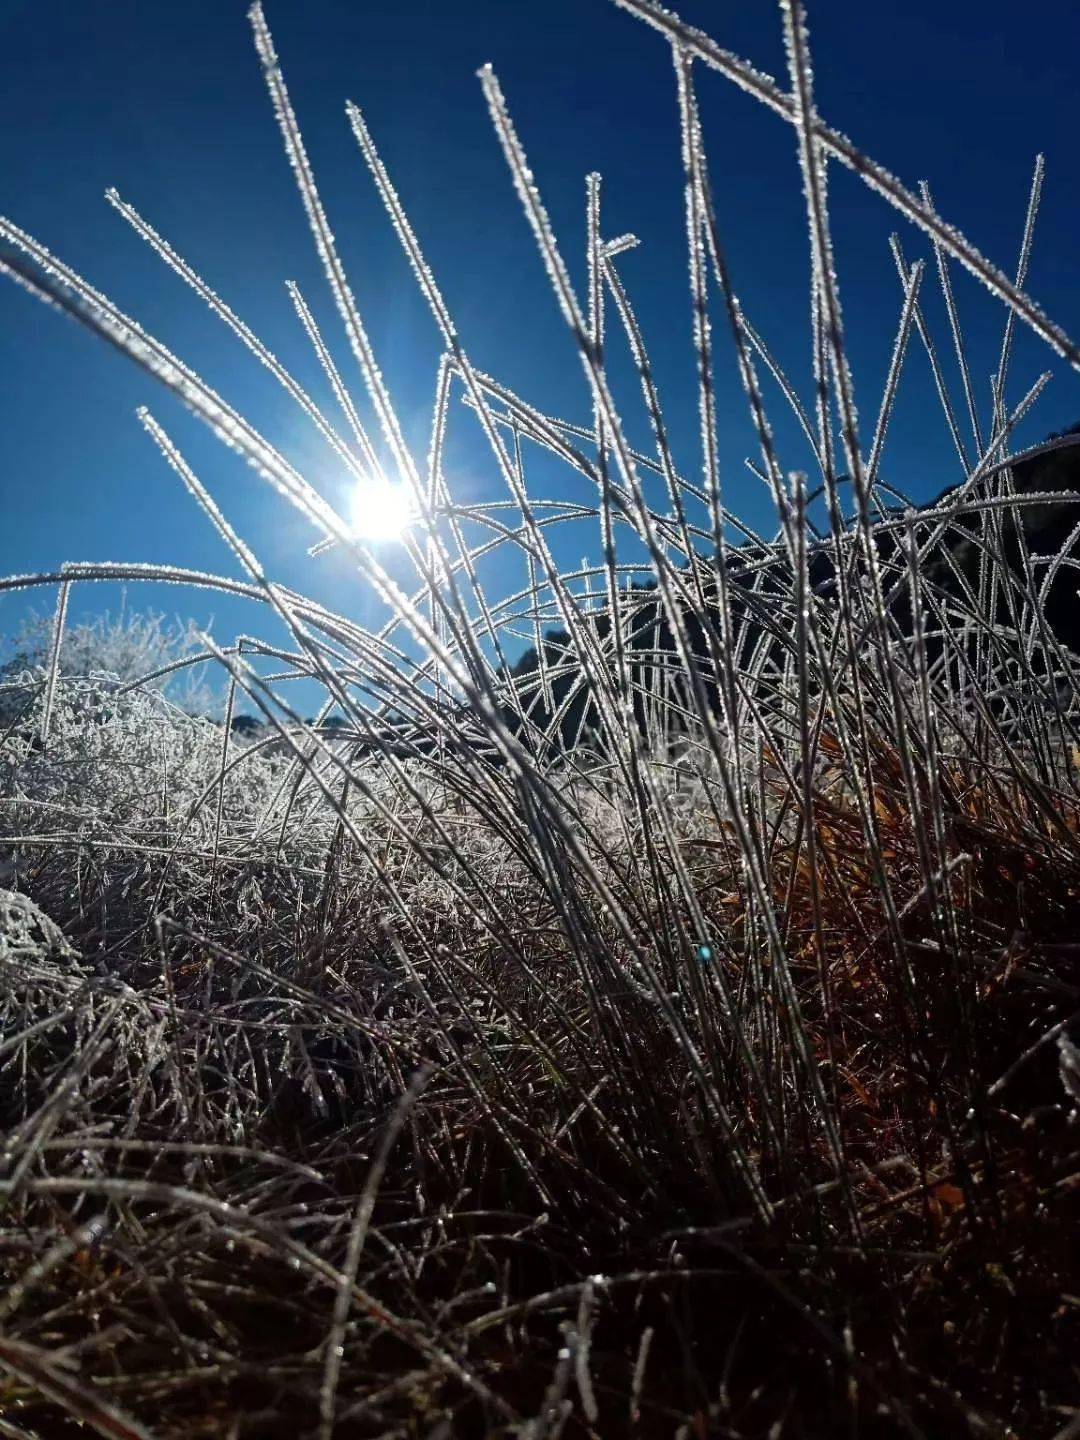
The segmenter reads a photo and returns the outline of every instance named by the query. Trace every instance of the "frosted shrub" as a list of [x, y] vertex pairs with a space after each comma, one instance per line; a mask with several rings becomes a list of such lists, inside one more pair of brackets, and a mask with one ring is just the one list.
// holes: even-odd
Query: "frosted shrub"
[[[138, 681], [145, 687], [169, 693], [174, 702], [191, 714], [209, 714], [221, 708], [204, 673], [186, 667], [178, 671], [172, 668], [202, 652], [197, 627], [190, 621], [170, 620], [160, 613], [124, 610], [116, 617], [104, 614], [63, 627], [58, 657], [59, 672], [69, 677], [105, 676], [125, 684]], [[3, 686], [0, 715], [15, 713], [18, 696], [10, 687], [20, 674], [42, 675], [50, 665], [55, 619], [31, 613], [0, 649], [0, 682]]]

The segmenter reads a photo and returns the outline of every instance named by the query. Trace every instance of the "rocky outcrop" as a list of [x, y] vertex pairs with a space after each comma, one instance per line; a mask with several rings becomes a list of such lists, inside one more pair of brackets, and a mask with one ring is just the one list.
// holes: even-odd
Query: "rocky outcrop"
[[[1006, 631], [1017, 627], [1028, 572], [1037, 591], [1048, 571], [1047, 560], [1076, 545], [1080, 508], [1080, 426], [1064, 436], [1055, 436], [1010, 465], [991, 472], [967, 492], [955, 486], [914, 512], [916, 535], [920, 540], [942, 531], [922, 563], [924, 623], [931, 659], [943, 649], [943, 627], [962, 627], [965, 614], [976, 614], [983, 557], [989, 553], [1000, 556], [992, 619]], [[724, 644], [732, 644], [740, 668], [755, 662], [765, 680], [793, 653], [795, 626], [795, 575], [786, 548], [743, 545], [728, 551], [728, 584], [732, 621], [732, 641], [723, 638], [718, 601], [719, 585], [714, 571], [699, 582], [704, 602], [685, 607], [683, 620], [692, 658], [711, 703], [718, 705], [715, 656]], [[513, 667], [512, 678], [536, 728], [553, 731], [561, 746], [572, 746], [601, 720], [596, 702], [566, 631], [552, 630], [544, 637], [544, 684], [537, 649], [531, 647]], [[693, 708], [669, 619], [648, 585], [626, 595], [623, 625], [634, 707], [640, 724], [659, 683], [677, 705]], [[874, 524], [874, 543], [889, 602], [887, 625], [896, 638], [913, 633], [911, 599], [906, 577], [906, 516], [897, 509]], [[1080, 612], [1077, 569], [1064, 563], [1050, 584], [1040, 609], [1047, 636], [1080, 658]], [[823, 614], [837, 591], [835, 548], [831, 540], [814, 540], [808, 548], [808, 584]], [[588, 620], [597, 643], [610, 640], [611, 617], [602, 611]], [[1061, 502], [1023, 501], [1023, 496], [1062, 494]], [[504, 712], [511, 728], [522, 728], [514, 706]]]

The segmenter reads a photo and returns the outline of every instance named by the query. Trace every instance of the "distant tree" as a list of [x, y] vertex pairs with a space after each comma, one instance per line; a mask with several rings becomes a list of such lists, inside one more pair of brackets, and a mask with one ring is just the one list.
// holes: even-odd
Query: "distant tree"
[[262, 722], [249, 714], [238, 714], [233, 716], [230, 727], [232, 734], [238, 738], [251, 740], [258, 737], [264, 728]]

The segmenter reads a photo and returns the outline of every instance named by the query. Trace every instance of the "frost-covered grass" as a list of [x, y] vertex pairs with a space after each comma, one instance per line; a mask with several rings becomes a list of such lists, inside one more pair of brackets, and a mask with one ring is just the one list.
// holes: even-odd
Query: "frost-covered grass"
[[[1, 951], [0, 1430], [9, 1435], [277, 1435], [1066, 1435], [1075, 1432], [1076, 1198], [1080, 1168], [1077, 941], [1080, 841], [1075, 658], [1045, 621], [1052, 587], [1072, 579], [1072, 552], [1035, 554], [1017, 517], [1007, 441], [1040, 387], [1007, 409], [1007, 371], [1017, 319], [1075, 364], [1078, 352], [1023, 293], [1042, 175], [1037, 169], [1017, 280], [1007, 280], [939, 217], [817, 119], [800, 5], [785, 3], [792, 90], [785, 93], [647, 0], [618, 0], [673, 41], [683, 129], [691, 296], [704, 443], [699, 475], [677, 473], [642, 337], [616, 262], [633, 238], [603, 239], [598, 179], [587, 190], [588, 294], [575, 294], [494, 75], [482, 76], [494, 124], [584, 366], [593, 418], [585, 427], [555, 420], [472, 367], [356, 107], [348, 117], [446, 342], [427, 461], [409, 453], [334, 246], [260, 7], [251, 19], [286, 148], [385, 451], [419, 515], [401, 545], [414, 574], [409, 593], [291, 464], [154, 339], [8, 221], [0, 267], [113, 342], [173, 390], [305, 515], [385, 602], [386, 625], [368, 630], [273, 582], [150, 413], [145, 427], [231, 548], [243, 581], [145, 567], [77, 565], [4, 584], [60, 590], [51, 636], [0, 696], [0, 883], [35, 900], [67, 939], [37, 920]], [[896, 355], [872, 435], [860, 439], [822, 181], [825, 152], [853, 166], [928, 237], [951, 319], [951, 261], [982, 278], [1007, 315], [991, 414], [976, 405], [960, 330], [950, 335], [966, 398], [946, 408], [969, 479], [936, 509], [905, 513], [877, 475], [909, 342], [923, 344], [922, 266], [902, 263]], [[793, 124], [806, 186], [814, 276], [816, 403], [805, 409], [729, 288], [690, 63], [721, 70]], [[177, 580], [250, 596], [286, 624], [290, 649], [245, 640], [156, 656], [147, 684], [65, 640], [71, 586], [103, 578]], [[753, 536], [719, 500], [710, 308], [735, 347], [779, 533]], [[123, 214], [275, 374], [361, 484], [383, 484], [374, 447], [302, 295], [292, 295], [338, 398], [348, 439], [147, 224], [114, 195]], [[509, 500], [456, 507], [440, 463], [456, 397], [478, 418]], [[634, 353], [656, 448], [632, 451], [607, 380], [600, 334]], [[811, 482], [780, 467], [758, 378], [768, 371], [796, 410], [821, 474]], [[525, 484], [526, 457], [539, 445], [597, 485], [591, 511], [543, 503]], [[209, 657], [225, 677], [225, 724], [186, 714], [159, 687]], [[604, 558], [582, 587], [553, 564], [550, 525], [598, 529]], [[514, 685], [512, 640], [558, 622], [566, 636]], [[480, 583], [484, 547], [519, 557], [520, 591], [493, 597]], [[590, 733], [568, 748], [555, 742], [576, 688], [588, 694]], [[321, 685], [326, 706], [308, 723], [289, 701], [291, 678]], [[643, 613], [668, 639], [650, 650], [630, 640]], [[811, 521], [810, 483], [825, 487], [820, 536]], [[665, 509], [646, 504], [643, 476], [663, 482]], [[265, 724], [253, 738], [229, 723], [243, 709]]]

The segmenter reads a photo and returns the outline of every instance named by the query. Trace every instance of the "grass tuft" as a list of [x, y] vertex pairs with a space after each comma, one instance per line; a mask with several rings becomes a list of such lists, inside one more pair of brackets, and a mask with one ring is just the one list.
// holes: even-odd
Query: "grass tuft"
[[[516, 1436], [1056, 1436], [1075, 1434], [1077, 1270], [1080, 800], [1074, 605], [1076, 435], [1017, 456], [1007, 444], [1045, 382], [1005, 407], [1017, 321], [1075, 364], [1074, 345], [1023, 292], [1044, 174], [1038, 162], [1015, 283], [988, 264], [958, 232], [817, 117], [803, 6], [784, 0], [790, 94], [649, 0], [617, 0], [671, 41], [682, 127], [690, 291], [686, 319], [698, 362], [701, 474], [679, 475], [644, 337], [617, 262], [635, 237], [604, 238], [599, 176], [586, 183], [588, 295], [578, 296], [496, 75], [480, 76], [496, 132], [584, 370], [591, 422], [555, 419], [473, 366], [360, 110], [348, 120], [444, 340], [428, 457], [410, 454], [337, 250], [260, 4], [250, 14], [275, 114], [366, 397], [353, 397], [303, 296], [292, 299], [341, 409], [348, 441], [234, 312], [115, 191], [110, 202], [283, 386], [360, 484], [400, 486], [411, 508], [395, 559], [367, 541], [227, 401], [38, 242], [4, 220], [2, 270], [115, 345], [174, 392], [315, 527], [312, 558], [336, 546], [385, 609], [371, 629], [275, 582], [154, 416], [140, 413], [149, 437], [232, 551], [242, 581], [152, 566], [80, 565], [0, 582], [5, 590], [58, 587], [56, 616], [0, 675], [0, 1432], [17, 1436]], [[695, 91], [695, 65], [721, 71], [792, 124], [807, 197], [815, 393], [808, 407], [744, 313], [727, 266]], [[830, 238], [825, 165], [838, 157], [929, 236], [965, 391], [952, 401], [925, 317], [926, 256], [909, 266], [898, 244], [898, 333], [871, 443], [864, 453]], [[171, 580], [247, 596], [286, 627], [281, 646], [244, 636], [230, 646], [140, 617], [71, 629], [71, 588], [100, 579]], [[880, 464], [909, 345], [926, 347], [966, 480], [920, 511], [884, 482]], [[720, 334], [732, 342], [777, 533], [758, 536], [722, 503], [715, 373]], [[950, 282], [952, 261], [972, 268], [1006, 312], [991, 408], [979, 413]], [[441, 464], [457, 399], [485, 438], [505, 499], [458, 504]], [[595, 505], [564, 505], [533, 494], [526, 468], [537, 447], [595, 485]], [[635, 451], [605, 355], [626, 343], [655, 448]], [[784, 471], [767, 409], [772, 385], [793, 409], [819, 474]], [[162, 692], [209, 662], [225, 683], [224, 723], [184, 710]], [[599, 537], [580, 573], [557, 566], [550, 531], [574, 522]], [[483, 579], [495, 554], [521, 575], [517, 591], [494, 596]], [[305, 720], [291, 698], [298, 680], [321, 691], [319, 713]], [[392, 457], [383, 474], [363, 409]]]

